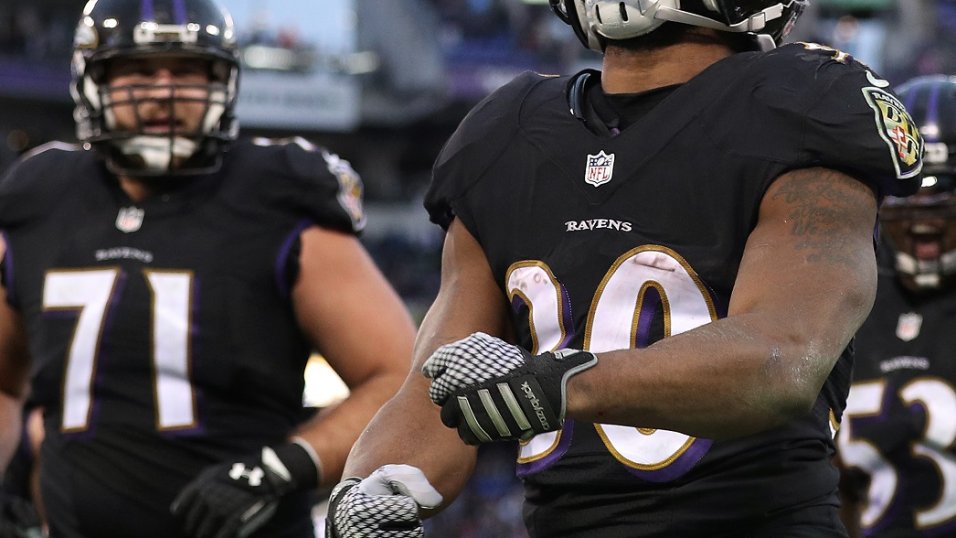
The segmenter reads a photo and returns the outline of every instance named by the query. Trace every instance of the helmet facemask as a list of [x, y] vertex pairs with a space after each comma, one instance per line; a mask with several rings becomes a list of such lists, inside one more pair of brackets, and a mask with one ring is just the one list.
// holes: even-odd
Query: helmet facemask
[[[79, 140], [99, 150], [114, 173], [134, 177], [165, 177], [211, 173], [221, 165], [222, 154], [239, 133], [233, 112], [238, 94], [239, 60], [233, 23], [228, 13], [212, 0], [154, 0], [148, 3], [132, 2], [128, 0], [96, 0], [87, 3], [75, 34], [71, 90], [76, 106], [74, 115]], [[169, 69], [169, 77], [153, 77], [157, 69]], [[144, 76], [134, 76], [138, 68]]]
[[888, 197], [881, 208], [881, 218], [882, 232], [893, 250], [898, 277], [905, 288], [917, 293], [937, 290], [950, 285], [956, 280], [956, 191], [956, 176], [938, 176], [926, 175], [919, 193], [906, 198]]
[[915, 195], [905, 198], [887, 198], [881, 208], [881, 221], [884, 235], [894, 251], [898, 276], [904, 286], [914, 292], [925, 292], [947, 287], [956, 282], [956, 77], [936, 76], [916, 77], [897, 88], [897, 93], [918, 126], [925, 141], [923, 160], [923, 184]]
[[[210, 81], [206, 83], [130, 84], [122, 85], [108, 84], [103, 73], [106, 68], [94, 69], [83, 85], [85, 98], [96, 115], [88, 123], [101, 126], [89, 134], [87, 142], [105, 145], [108, 156], [107, 164], [114, 173], [135, 176], [164, 176], [189, 175], [212, 171], [219, 166], [219, 149], [234, 137], [233, 133], [221, 132], [220, 125], [235, 123], [224, 116], [232, 107], [229, 96], [235, 93], [228, 86], [229, 77], [215, 74], [229, 68], [220, 62], [215, 70], [210, 66]], [[122, 57], [109, 59], [110, 62], [124, 61]], [[194, 58], [189, 61], [208, 62], [204, 59]]]

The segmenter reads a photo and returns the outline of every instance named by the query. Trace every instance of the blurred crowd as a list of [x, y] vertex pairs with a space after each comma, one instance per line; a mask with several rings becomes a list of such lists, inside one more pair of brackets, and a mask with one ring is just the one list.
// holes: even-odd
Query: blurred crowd
[[76, 13], [45, 9], [42, 5], [34, 3], [22, 3], [2, 2], [0, 6], [0, 56], [25, 58], [33, 62], [46, 63], [64, 62], [68, 58], [73, 36]]
[[[851, 53], [893, 82], [901, 82], [914, 76], [939, 73], [956, 73], [956, 0], [814, 0], [791, 36], [791, 40], [820, 42]], [[583, 63], [599, 61], [597, 55], [583, 49], [565, 25], [551, 15], [546, 2], [529, 3], [522, 0], [431, 0], [443, 23], [441, 33], [447, 58], [453, 61], [467, 62], [501, 60], [505, 62], [523, 62], [537, 70], [564, 72], [575, 70]]]
[[[956, 0], [816, 0], [798, 25], [791, 39], [817, 41], [850, 52], [893, 81], [901, 81], [916, 75], [956, 71]], [[582, 62], [597, 61], [597, 56], [583, 49], [563, 24], [552, 16], [546, 2], [528, 2], [524, 0], [427, 0], [417, 4], [419, 9], [434, 11], [426, 15], [440, 19], [439, 41], [447, 66], [501, 63], [552, 72], [574, 70]], [[69, 52], [75, 14], [64, 9], [48, 9], [43, 3], [14, 1], [0, 3], [0, 58], [21, 57], [37, 62], [64, 64]]]

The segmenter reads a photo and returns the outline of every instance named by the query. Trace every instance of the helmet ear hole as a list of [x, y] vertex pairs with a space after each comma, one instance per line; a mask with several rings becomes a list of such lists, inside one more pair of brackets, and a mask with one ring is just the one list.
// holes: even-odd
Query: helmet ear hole
[[229, 80], [232, 67], [226, 63], [221, 61], [216, 61], [212, 63], [210, 70], [212, 80], [218, 82], [226, 82]]
[[87, 75], [92, 81], [98, 84], [102, 84], [105, 83], [107, 70], [104, 62], [96, 62], [88, 66]]

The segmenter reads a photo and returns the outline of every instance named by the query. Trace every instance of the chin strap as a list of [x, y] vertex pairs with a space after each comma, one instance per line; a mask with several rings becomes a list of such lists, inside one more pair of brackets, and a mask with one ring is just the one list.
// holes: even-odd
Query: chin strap
[[773, 38], [770, 35], [761, 33], [762, 34], [754, 34], [754, 41], [757, 46], [759, 51], [765, 52], [770, 51], [775, 49], [777, 45]]
[[193, 156], [198, 149], [198, 145], [195, 141], [181, 137], [136, 136], [129, 139], [116, 143], [117, 149], [132, 162], [141, 161], [141, 168], [150, 171], [164, 172], [173, 169], [177, 161], [183, 161]]
[[663, 6], [659, 7], [655, 15], [657, 19], [680, 23], [723, 31], [742, 33], [747, 32], [757, 33], [765, 28], [768, 22], [784, 16], [784, 3], [778, 3], [752, 15], [747, 19], [732, 25], [723, 24], [710, 18], [669, 7]]

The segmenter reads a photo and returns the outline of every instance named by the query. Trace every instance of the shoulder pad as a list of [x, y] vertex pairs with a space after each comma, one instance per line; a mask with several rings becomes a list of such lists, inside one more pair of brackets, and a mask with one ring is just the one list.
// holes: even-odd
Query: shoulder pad
[[778, 146], [765, 148], [765, 152], [788, 162], [792, 168], [818, 166], [833, 168], [851, 175], [868, 184], [880, 195], [904, 196], [918, 190], [922, 165], [923, 142], [917, 127], [903, 105], [889, 87], [890, 83], [845, 52], [813, 43], [793, 43], [760, 55], [746, 80], [756, 101], [754, 110], [765, 116], [761, 124], [755, 124], [751, 139], [755, 145]]
[[527, 108], [557, 97], [564, 99], [564, 92], [568, 78], [525, 72], [489, 95], [475, 106], [460, 123], [456, 130], [446, 142], [439, 154], [433, 167], [431, 183], [425, 197], [425, 205], [432, 221], [446, 228], [455, 216], [450, 204], [482, 177], [484, 173], [506, 149], [521, 129], [521, 118]]
[[72, 187], [72, 174], [65, 174], [64, 170], [82, 174], [80, 161], [86, 159], [88, 164], [96, 163], [96, 158], [91, 151], [85, 150], [76, 145], [59, 142], [51, 142], [37, 147], [19, 157], [6, 171], [0, 181], [0, 226], [6, 227], [15, 225], [31, 219], [40, 217], [65, 196], [68, 189]]
[[348, 161], [322, 147], [313, 144], [300, 137], [285, 139], [256, 138], [251, 140], [240, 173], [247, 174], [246, 165], [260, 170], [269, 180], [270, 197], [282, 204], [303, 212], [305, 217], [312, 219], [318, 224], [357, 234], [364, 228], [366, 221], [363, 204], [364, 186], [359, 176]]

